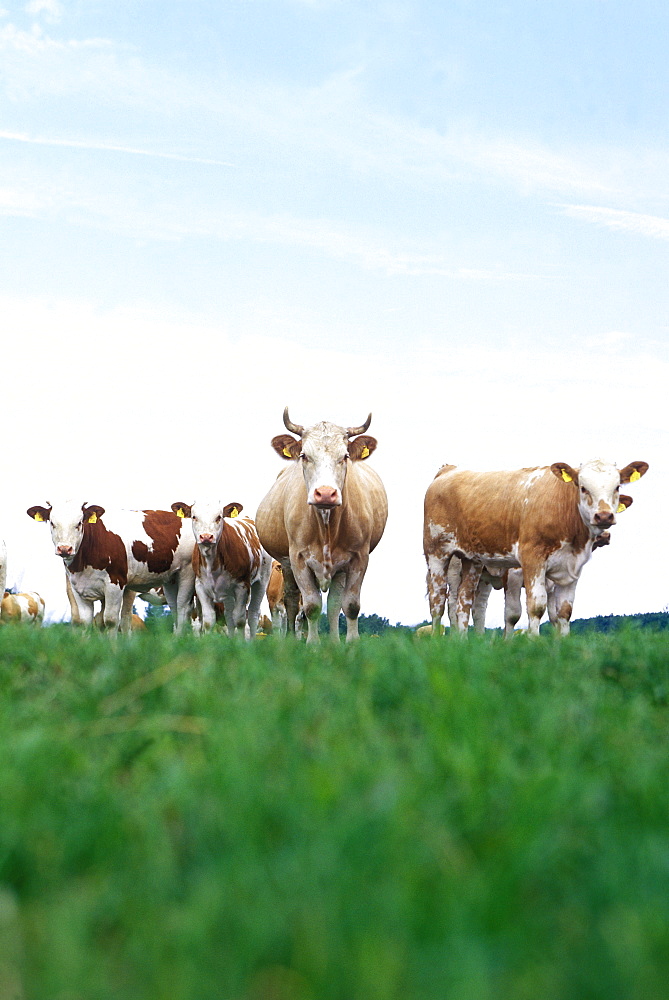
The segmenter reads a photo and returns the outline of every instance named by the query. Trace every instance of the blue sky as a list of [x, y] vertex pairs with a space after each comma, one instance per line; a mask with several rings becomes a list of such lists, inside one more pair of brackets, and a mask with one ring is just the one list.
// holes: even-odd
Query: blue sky
[[427, 616], [420, 536], [423, 492], [444, 461], [481, 468], [508, 468], [605, 456], [620, 464], [642, 458], [652, 465], [612, 541], [583, 571], [575, 615], [661, 609], [669, 601], [652, 514], [666, 494], [666, 404], [669, 379], [667, 251], [669, 244], [668, 14], [659, 3], [604, 0], [361, 3], [327, 0], [109, 2], [102, 0], [0, 2], [0, 299], [6, 417], [17, 427], [5, 451], [6, 489], [1, 508], [14, 574], [58, 608], [62, 585], [50, 544], [23, 512], [28, 505], [65, 494], [109, 506], [162, 506], [206, 496], [240, 499], [251, 514], [280, 467], [269, 445], [287, 403], [296, 422], [360, 423], [371, 408], [379, 449], [372, 460], [388, 486], [391, 518], [363, 589], [363, 609], [409, 623]]

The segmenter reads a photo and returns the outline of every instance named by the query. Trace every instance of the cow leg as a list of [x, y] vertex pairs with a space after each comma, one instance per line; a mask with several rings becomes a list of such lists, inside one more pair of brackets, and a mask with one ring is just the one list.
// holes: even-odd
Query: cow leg
[[72, 620], [73, 624], [84, 627], [92, 627], [94, 616], [94, 601], [85, 599], [70, 585], [70, 590], [69, 595], [75, 604], [76, 610], [76, 619], [73, 614]]
[[210, 631], [214, 626], [216, 622], [216, 617], [214, 601], [203, 585], [199, 577], [197, 577], [195, 583], [196, 600], [199, 605], [201, 620], [201, 631], [204, 632]]
[[175, 599], [176, 605], [175, 630], [180, 632], [192, 630], [192, 614], [195, 588], [195, 575], [191, 565], [181, 569], [178, 574]]
[[299, 607], [300, 597], [300, 592], [289, 562], [282, 564], [284, 579], [284, 600], [286, 611], [286, 634], [294, 636], [296, 632], [295, 625]]
[[125, 634], [131, 633], [132, 628], [132, 610], [136, 596], [136, 592], [126, 587], [123, 592], [120, 619], [120, 630]]
[[508, 571], [507, 578], [505, 585], [505, 600], [504, 615], [505, 625], [504, 634], [506, 638], [513, 634], [515, 627], [521, 615], [521, 592], [523, 584], [523, 574], [521, 569], [512, 569]]
[[447, 603], [449, 623], [451, 628], [457, 629], [457, 597], [461, 579], [462, 565], [460, 558], [457, 556], [453, 556], [449, 563], [446, 575], [447, 587]]
[[467, 633], [471, 611], [482, 570], [482, 565], [466, 558], [461, 559], [462, 564], [461, 579], [458, 594], [456, 614], [457, 629], [459, 633]]
[[[66, 584], [66, 590], [71, 612], [71, 623], [75, 625], [82, 624], [80, 617], [79, 609], [67, 570], [65, 570]], [[2, 591], [4, 594], [4, 586]]]
[[472, 610], [472, 616], [474, 631], [482, 636], [485, 632], [485, 621], [488, 602], [490, 594], [493, 588], [492, 579], [480, 577], [474, 598]]
[[444, 557], [434, 554], [427, 555], [427, 586], [429, 603], [432, 622], [432, 635], [439, 636], [442, 632], [441, 622], [445, 611], [448, 589], [448, 572], [451, 559], [450, 553]]
[[233, 584], [225, 589], [224, 604], [227, 630], [230, 637], [245, 638], [246, 612], [249, 594], [247, 589], [242, 585]]
[[346, 578], [345, 573], [342, 572], [335, 575], [331, 582], [327, 599], [327, 614], [328, 618], [330, 639], [335, 643], [339, 643], [340, 639], [339, 632], [339, 616], [342, 606], [342, 596], [345, 588]]
[[105, 587], [104, 607], [103, 616], [103, 625], [104, 629], [115, 633], [119, 631], [124, 592], [124, 588], [111, 584]]
[[358, 618], [360, 611], [360, 593], [363, 580], [368, 564], [368, 553], [358, 553], [350, 560], [346, 573], [346, 586], [342, 604], [344, 613], [346, 617], [347, 627], [346, 641], [350, 642], [358, 639]]
[[254, 639], [257, 632], [261, 604], [266, 590], [266, 581], [260, 580], [256, 580], [251, 586], [250, 593], [250, 597], [247, 610], [247, 616], [250, 638]]
[[524, 559], [522, 563], [523, 578], [525, 583], [528, 620], [528, 634], [533, 635], [539, 635], [541, 619], [546, 612], [547, 604], [547, 595], [545, 573], [545, 561], [531, 560]]
[[291, 565], [294, 577], [302, 597], [302, 605], [308, 628], [307, 637], [307, 644], [317, 644], [319, 640], [319, 622], [322, 611], [322, 600], [321, 591], [313, 572], [307, 564], [303, 556], [298, 553], [291, 553]]
[[559, 635], [568, 635], [570, 631], [570, 621], [573, 609], [573, 603], [575, 595], [576, 581], [563, 586], [554, 586], [552, 591], [549, 595], [549, 612], [551, 620], [556, 630]]

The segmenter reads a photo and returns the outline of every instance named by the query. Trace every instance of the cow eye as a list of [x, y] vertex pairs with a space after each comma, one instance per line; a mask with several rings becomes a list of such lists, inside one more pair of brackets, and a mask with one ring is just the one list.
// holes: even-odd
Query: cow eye
[[302, 453], [300, 456], [300, 457], [304, 462], [308, 462], [309, 460], [308, 456], [306, 454]]

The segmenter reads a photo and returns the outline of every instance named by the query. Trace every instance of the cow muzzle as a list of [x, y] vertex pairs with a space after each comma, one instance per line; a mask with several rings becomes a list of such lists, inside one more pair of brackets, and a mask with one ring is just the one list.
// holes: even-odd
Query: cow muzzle
[[321, 509], [332, 509], [333, 507], [341, 505], [341, 495], [336, 487], [322, 486], [314, 489], [312, 494], [313, 498], [310, 503]]
[[213, 545], [215, 540], [213, 533], [200, 533], [198, 543], [206, 545]]
[[596, 527], [609, 528], [615, 524], [615, 517], [612, 511], [598, 511], [594, 516], [594, 523]]
[[56, 547], [56, 554], [60, 557], [64, 559], [71, 559], [74, 554], [73, 546], [61, 544]]

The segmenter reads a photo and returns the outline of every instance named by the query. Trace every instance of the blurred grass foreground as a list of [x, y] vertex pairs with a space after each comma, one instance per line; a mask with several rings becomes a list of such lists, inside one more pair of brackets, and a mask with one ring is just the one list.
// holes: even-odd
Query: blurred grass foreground
[[659, 1000], [669, 994], [669, 645], [661, 633], [629, 632], [532, 640], [364, 638], [353, 647], [310, 647], [271, 638], [251, 646], [214, 636], [177, 638], [159, 631], [111, 640], [57, 626], [42, 630], [6, 629], [0, 633], [0, 1000], [458, 1000]]

